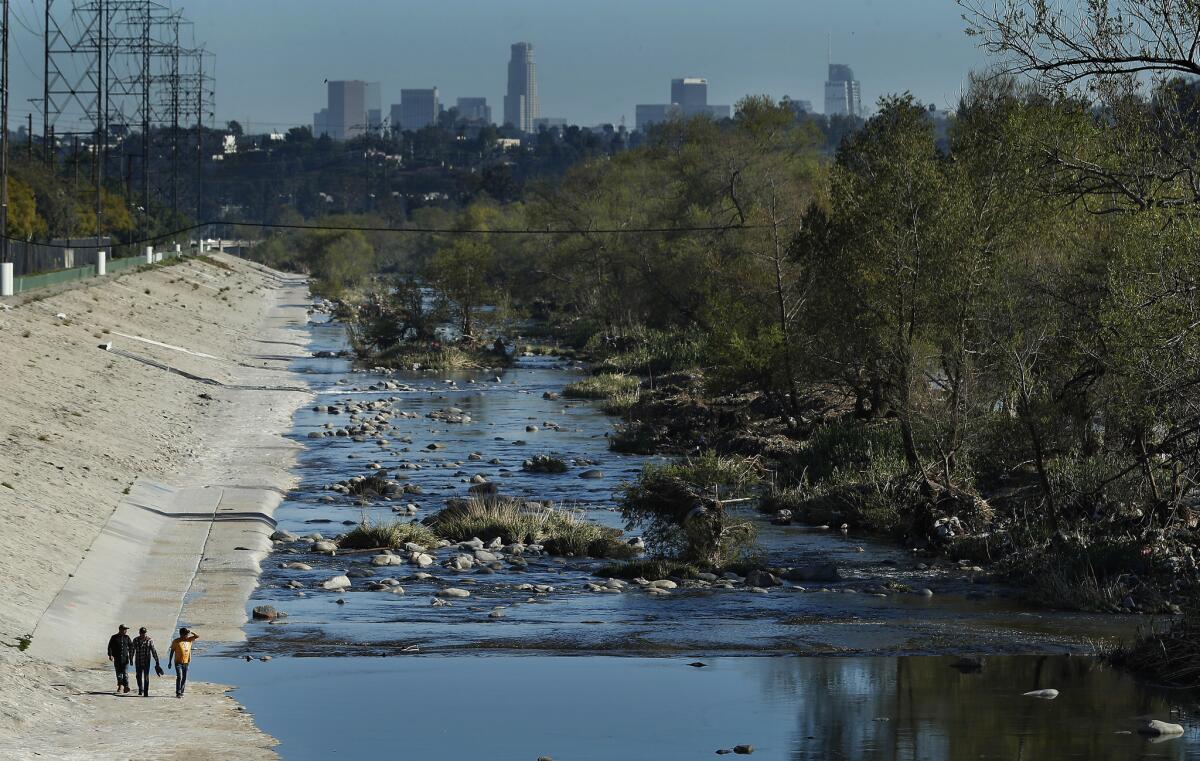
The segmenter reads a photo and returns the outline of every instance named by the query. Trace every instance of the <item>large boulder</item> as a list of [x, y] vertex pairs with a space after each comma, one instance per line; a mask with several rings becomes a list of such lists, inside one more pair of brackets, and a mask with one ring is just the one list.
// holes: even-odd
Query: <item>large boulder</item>
[[276, 609], [270, 605], [261, 605], [253, 608], [252, 613], [252, 617], [257, 620], [264, 620], [271, 621], [277, 618], [285, 617], [287, 614]]
[[751, 571], [746, 575], [745, 580], [746, 585], [753, 587], [766, 588], [768, 587], [781, 586], [782, 582], [778, 577], [768, 571], [756, 569]]

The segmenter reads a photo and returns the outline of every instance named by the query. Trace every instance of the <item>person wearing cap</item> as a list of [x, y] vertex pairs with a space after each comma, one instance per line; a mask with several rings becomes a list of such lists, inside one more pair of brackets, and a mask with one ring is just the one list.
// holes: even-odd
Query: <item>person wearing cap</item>
[[138, 637], [132, 639], [133, 659], [139, 696], [148, 696], [150, 681], [149, 676], [151, 658], [154, 663], [156, 672], [160, 677], [163, 673], [155, 647], [146, 627], [140, 627]]
[[190, 631], [185, 627], [180, 627], [180, 636], [172, 641], [168, 658], [168, 668], [172, 667], [173, 662], [176, 675], [176, 698], [182, 698], [185, 690], [192, 649], [192, 643], [199, 638], [197, 633]]
[[130, 692], [127, 670], [129, 664], [132, 659], [133, 645], [131, 638], [127, 635], [128, 627], [121, 623], [118, 628], [118, 632], [110, 637], [107, 650], [108, 659], [112, 662], [115, 668], [118, 694], [122, 692], [126, 693]]

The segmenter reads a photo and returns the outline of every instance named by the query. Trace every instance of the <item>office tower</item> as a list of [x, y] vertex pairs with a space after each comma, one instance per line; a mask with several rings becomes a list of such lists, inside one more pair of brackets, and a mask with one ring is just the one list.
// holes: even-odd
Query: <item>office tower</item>
[[686, 118], [705, 112], [707, 105], [707, 94], [708, 84], [706, 79], [694, 77], [671, 79], [671, 102], [678, 105]]
[[365, 100], [367, 115], [367, 121], [368, 129], [373, 133], [378, 133], [382, 128], [381, 85], [379, 82], [368, 82], [366, 85]]
[[492, 124], [491, 108], [484, 97], [461, 97], [457, 99], [456, 105], [459, 121], [480, 122], [487, 124]]
[[635, 106], [635, 129], [644, 131], [654, 124], [660, 124], [681, 116], [681, 112], [678, 104], [640, 104]]
[[[438, 88], [434, 87], [426, 89], [402, 89], [399, 113], [399, 129], [406, 131], [414, 131], [437, 124], [440, 111]], [[397, 107], [393, 106], [392, 110], [394, 119]]]
[[335, 140], [347, 140], [365, 133], [367, 122], [366, 91], [367, 83], [359, 80], [328, 81], [328, 100], [326, 124], [327, 134]]
[[717, 121], [729, 118], [731, 114], [731, 107], [727, 105], [708, 105], [707, 100], [707, 79], [695, 77], [671, 79], [671, 104], [640, 104], [635, 107], [635, 125], [638, 130], [644, 130], [650, 126], [677, 118], [689, 118], [697, 116], [706, 116]]
[[846, 65], [830, 63], [828, 67], [828, 79], [825, 84], [825, 116], [832, 116], [837, 115], [859, 117], [863, 116], [861, 101], [860, 84], [855, 78], [850, 67]]
[[504, 121], [523, 132], [530, 133], [535, 132], [534, 121], [541, 115], [536, 80], [536, 65], [533, 60], [533, 48], [531, 43], [522, 42], [511, 45], [511, 57], [508, 67], [507, 93], [504, 98]]
[[313, 120], [313, 135], [316, 139], [328, 134], [328, 108], [323, 108], [319, 111], [314, 113]]

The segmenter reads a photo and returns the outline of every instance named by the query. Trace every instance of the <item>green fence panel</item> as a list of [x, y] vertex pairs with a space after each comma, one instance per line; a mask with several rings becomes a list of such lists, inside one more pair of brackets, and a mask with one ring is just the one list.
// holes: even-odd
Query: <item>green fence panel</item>
[[21, 293], [40, 288], [58, 285], [95, 276], [96, 268], [93, 264], [86, 266], [26, 276], [14, 277], [14, 293]]
[[[14, 295], [37, 289], [64, 284], [96, 276], [96, 265], [86, 265], [81, 267], [29, 275], [15, 276], [14, 281]], [[146, 266], [144, 254], [106, 260], [106, 274], [110, 275]], [[162, 263], [197, 252], [193, 247], [179, 252], [171, 250], [162, 252]]]

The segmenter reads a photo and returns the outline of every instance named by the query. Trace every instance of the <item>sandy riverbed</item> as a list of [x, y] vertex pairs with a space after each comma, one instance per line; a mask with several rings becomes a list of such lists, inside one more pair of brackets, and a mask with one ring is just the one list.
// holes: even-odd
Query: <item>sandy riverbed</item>
[[[157, 698], [114, 697], [103, 646], [118, 623], [149, 626], [163, 656], [176, 624], [192, 625], [209, 642], [241, 638], [246, 596], [256, 583], [258, 564], [269, 549], [273, 509], [291, 483], [295, 445], [284, 437], [295, 409], [310, 397], [300, 379], [286, 370], [289, 359], [305, 351], [307, 291], [303, 281], [229, 257], [220, 256], [137, 272], [39, 298], [37, 293], [9, 300], [0, 310], [0, 602], [0, 644], [13, 645], [23, 635], [35, 635], [29, 652], [0, 646], [0, 758], [271, 758], [273, 742], [216, 686], [201, 686], [178, 702], [166, 678], [156, 683]], [[228, 385], [211, 385], [97, 346], [108, 343], [137, 357]], [[203, 680], [203, 654], [193, 676]]]

